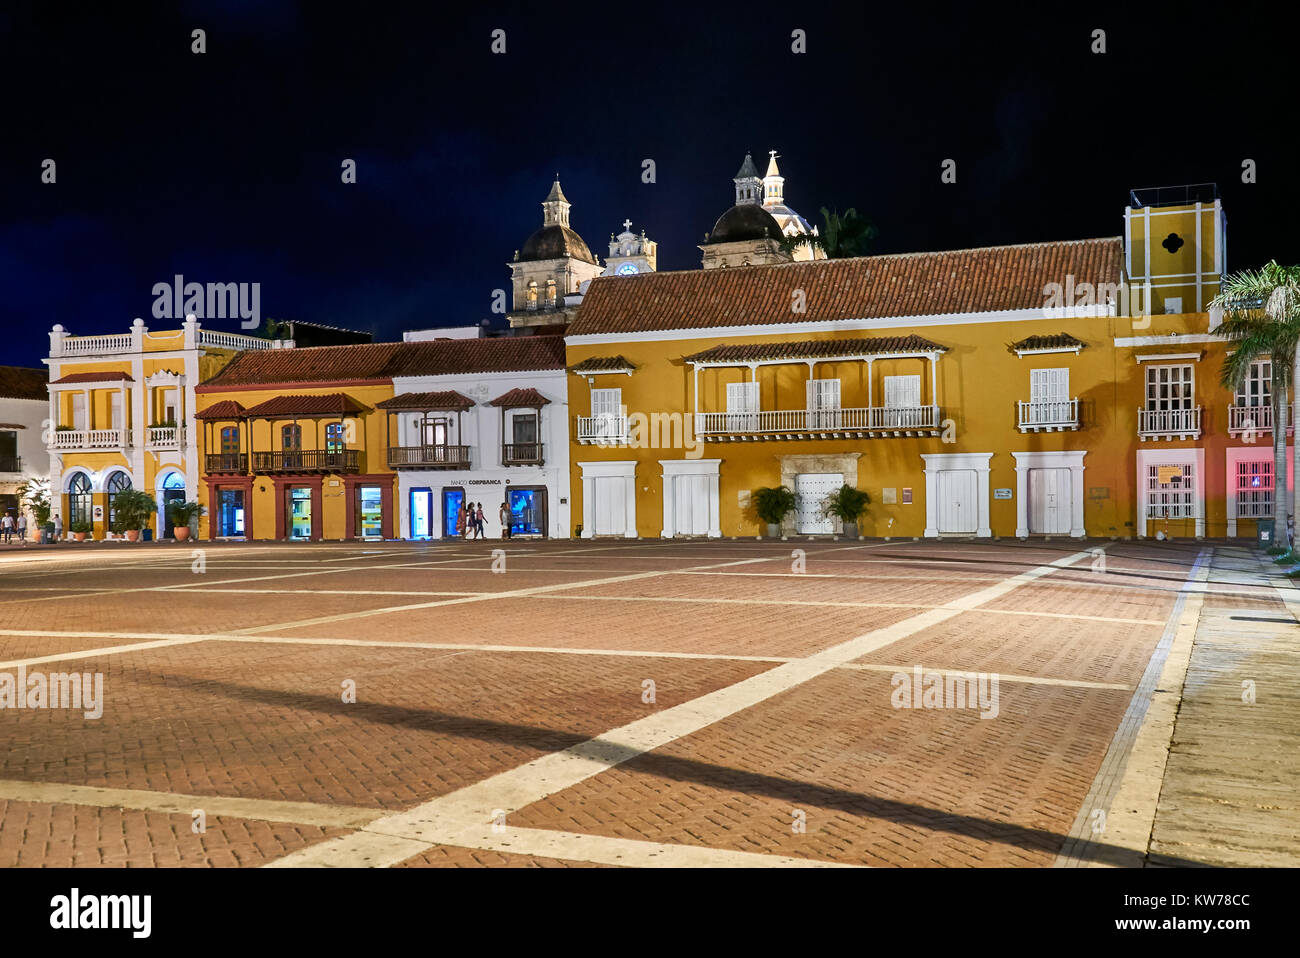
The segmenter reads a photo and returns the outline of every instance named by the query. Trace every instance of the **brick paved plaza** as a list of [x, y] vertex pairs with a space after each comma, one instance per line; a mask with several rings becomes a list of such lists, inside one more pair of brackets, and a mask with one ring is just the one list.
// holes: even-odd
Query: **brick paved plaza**
[[[0, 553], [0, 672], [103, 674], [102, 717], [71, 708], [0, 709], [0, 865], [204, 866], [1009, 865], [1145, 864], [1155, 817], [1161, 865], [1235, 860], [1180, 837], [1179, 808], [1158, 803], [1165, 767], [1209, 790], [1229, 773], [1184, 772], [1172, 723], [1198, 624], [1208, 616], [1221, 642], [1231, 616], [1287, 620], [1286, 605], [1254, 554], [1222, 542], [935, 541], [594, 541], [283, 545], [74, 545]], [[996, 674], [996, 707], [895, 708], [893, 675], [915, 669]], [[1244, 648], [1229, 666], [1193, 665], [1201, 711], [1239, 756], [1252, 742], [1231, 737], [1242, 670], [1254, 668]], [[1294, 807], [1270, 845], [1271, 863], [1296, 862]], [[1295, 716], [1295, 688], [1269, 690], [1277, 716]], [[1281, 792], [1293, 787], [1293, 766], [1266, 772]], [[1215, 572], [1231, 556], [1234, 574]]]

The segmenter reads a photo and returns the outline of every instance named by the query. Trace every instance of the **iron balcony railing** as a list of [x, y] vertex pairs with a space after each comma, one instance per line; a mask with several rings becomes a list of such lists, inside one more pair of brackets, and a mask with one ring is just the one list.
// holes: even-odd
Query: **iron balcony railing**
[[247, 472], [247, 455], [243, 453], [219, 453], [205, 455], [205, 471], [210, 474], [225, 473], [237, 473], [242, 474]]
[[360, 450], [283, 450], [266, 452], [252, 452], [253, 473], [277, 473], [310, 472], [316, 473], [339, 472], [355, 473], [360, 471]]
[[708, 412], [695, 414], [695, 434], [704, 436], [752, 433], [771, 434], [834, 431], [908, 431], [938, 429], [940, 420], [939, 406], [917, 406], [913, 407], [873, 407], [802, 410], [768, 410], [752, 412]]
[[470, 447], [466, 445], [430, 444], [431, 445], [393, 446], [388, 448], [388, 464], [390, 468], [464, 469], [470, 467]]
[[516, 443], [502, 444], [502, 461], [504, 465], [544, 465], [543, 444], [538, 442], [531, 443]]
[[1201, 427], [1201, 406], [1183, 409], [1138, 409], [1139, 424], [1138, 429], [1140, 438], [1199, 438]]
[[1078, 405], [1078, 398], [1068, 400], [1044, 401], [1018, 401], [1018, 425], [1022, 428], [1070, 428], [1079, 426]]

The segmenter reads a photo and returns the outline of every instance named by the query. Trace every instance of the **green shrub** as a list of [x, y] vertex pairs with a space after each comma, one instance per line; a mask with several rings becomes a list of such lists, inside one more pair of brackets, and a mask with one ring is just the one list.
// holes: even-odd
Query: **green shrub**
[[176, 526], [188, 526], [194, 517], [203, 515], [206, 511], [202, 505], [196, 501], [177, 501], [169, 504], [167, 508], [167, 514], [170, 521]]
[[119, 533], [143, 529], [157, 511], [157, 504], [154, 498], [141, 490], [128, 489], [117, 493], [113, 498], [113, 520], [111, 528], [114, 533]]
[[823, 506], [823, 514], [829, 517], [837, 518], [846, 523], [856, 523], [861, 515], [866, 509], [870, 501], [868, 493], [845, 484], [828, 496]]
[[762, 487], [754, 490], [751, 495], [751, 501], [760, 519], [768, 524], [779, 525], [788, 514], [794, 510], [796, 503], [795, 492], [784, 486], [777, 487]]
[[88, 534], [92, 532], [93, 528], [91, 523], [84, 521], [74, 523], [69, 526], [69, 531], [73, 533]]

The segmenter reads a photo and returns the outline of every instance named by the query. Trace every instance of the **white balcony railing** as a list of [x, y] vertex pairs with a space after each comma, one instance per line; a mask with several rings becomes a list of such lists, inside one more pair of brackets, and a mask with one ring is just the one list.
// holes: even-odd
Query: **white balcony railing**
[[1069, 400], [1049, 401], [1018, 401], [1018, 426], [1022, 432], [1035, 431], [1052, 431], [1079, 428], [1078, 398]]
[[60, 450], [83, 450], [120, 449], [131, 445], [131, 429], [99, 429], [97, 430], [55, 430], [51, 435], [50, 448]]
[[1138, 409], [1139, 420], [1138, 433], [1140, 439], [1154, 438], [1167, 439], [1199, 438], [1201, 430], [1201, 407], [1197, 406], [1189, 409]]
[[112, 353], [132, 352], [133, 340], [131, 333], [86, 336], [70, 336], [62, 339], [62, 354], [66, 356], [79, 355], [98, 355]]
[[198, 345], [237, 350], [261, 350], [277, 348], [275, 341], [268, 339], [243, 334], [201, 329], [198, 332]]
[[749, 434], [795, 434], [833, 432], [888, 433], [938, 429], [940, 419], [938, 406], [919, 406], [915, 407], [869, 407], [805, 410], [769, 410], [743, 413], [727, 412], [708, 412], [695, 414], [695, 434], [702, 436]]
[[[1267, 405], [1248, 406], [1230, 405], [1228, 409], [1228, 431], [1231, 436], [1251, 432], [1272, 432], [1273, 424], [1273, 411], [1271, 406]], [[1293, 428], [1291, 407], [1289, 403], [1286, 407], [1287, 430]]]
[[625, 442], [628, 437], [628, 420], [626, 416], [600, 415], [589, 417], [578, 417], [577, 428], [577, 438], [580, 443], [616, 443]]
[[176, 426], [167, 427], [153, 426], [148, 429], [147, 447], [151, 449], [165, 449], [172, 450], [180, 448], [183, 442], [183, 428]]

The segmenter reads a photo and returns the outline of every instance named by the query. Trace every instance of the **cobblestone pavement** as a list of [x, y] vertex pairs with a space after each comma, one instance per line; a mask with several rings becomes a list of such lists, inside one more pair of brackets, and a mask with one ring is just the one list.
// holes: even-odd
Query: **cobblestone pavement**
[[[1194, 864], [1296, 862], [1294, 635], [1290, 627], [1251, 619], [1290, 616], [1255, 555], [1228, 543], [1076, 541], [676, 541], [514, 542], [56, 546], [0, 558], [0, 865], [539, 867], [662, 865], [768, 866], [1145, 864]], [[77, 673], [101, 698], [78, 703], [15, 697], [15, 684], [51, 681]], [[1243, 823], [1244, 838], [1209, 842], [1213, 810], [1256, 811], [1277, 827]], [[1171, 669], [1187, 691], [1174, 735], [1157, 680]], [[1259, 687], [1257, 705], [1228, 707], [1246, 671]], [[1112, 831], [1087, 827], [1116, 802]]]

